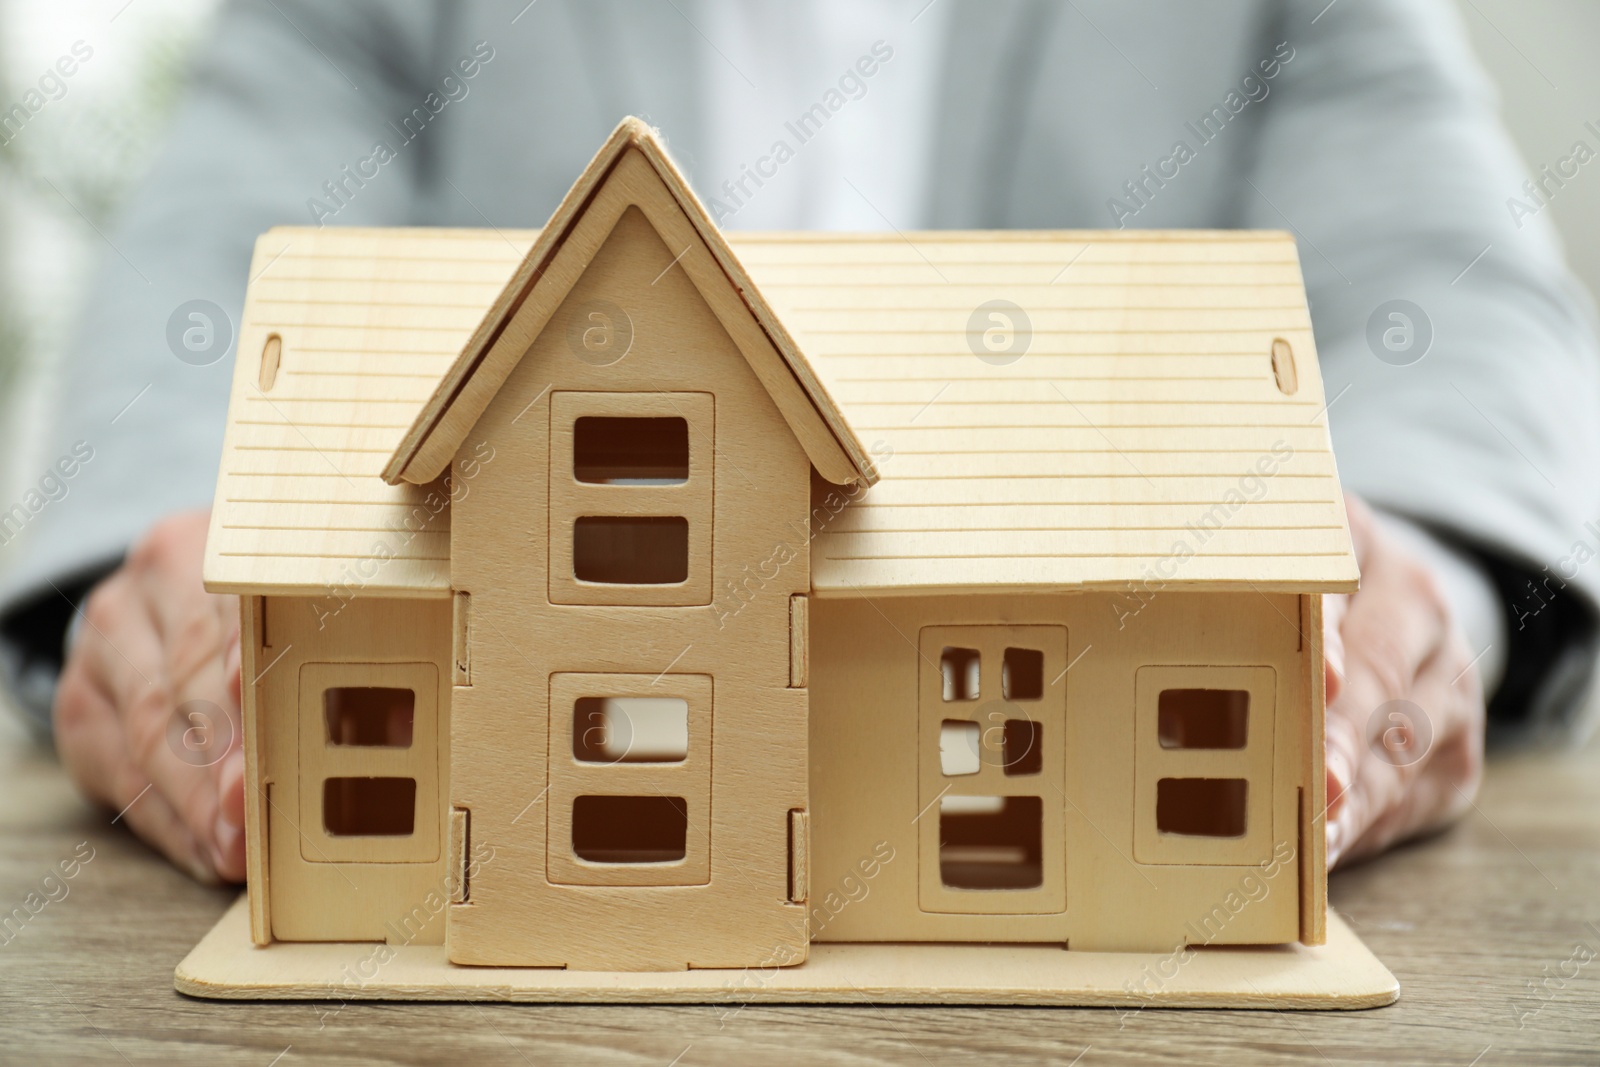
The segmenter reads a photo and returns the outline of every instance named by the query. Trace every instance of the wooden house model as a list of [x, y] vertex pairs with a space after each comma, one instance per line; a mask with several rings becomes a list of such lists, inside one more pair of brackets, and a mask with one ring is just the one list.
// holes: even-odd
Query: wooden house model
[[208, 589], [241, 595], [251, 939], [443, 945], [450, 964], [639, 972], [804, 965], [811, 943], [1036, 943], [1090, 950], [1164, 952], [1182, 944], [1319, 944], [1325, 936], [1322, 593], [1354, 590], [1357, 580], [1294, 240], [1276, 232], [955, 232], [861, 235], [720, 233], [647, 126], [620, 124], [542, 231], [280, 228], [259, 238], [251, 272], [204, 572]]

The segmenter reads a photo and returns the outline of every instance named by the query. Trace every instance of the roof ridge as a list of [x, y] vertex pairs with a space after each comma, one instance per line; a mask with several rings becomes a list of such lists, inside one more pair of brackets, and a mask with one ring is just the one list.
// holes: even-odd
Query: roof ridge
[[[848, 465], [832, 472], [833, 480], [854, 480], [870, 486], [877, 478], [875, 467], [802, 351], [761, 295], [695, 193], [668, 154], [658, 131], [633, 115], [621, 121], [567, 193], [501, 293], [488, 310], [383, 469], [382, 476], [389, 484], [430, 482], [443, 469], [438, 454], [424, 457], [424, 448], [436, 432], [454, 433], [443, 427], [447, 416], [508, 326], [535, 291], [554, 257], [580, 224], [593, 201], [630, 150], [638, 151], [682, 212], [785, 365]], [[839, 477], [844, 469], [850, 470], [855, 477]]]

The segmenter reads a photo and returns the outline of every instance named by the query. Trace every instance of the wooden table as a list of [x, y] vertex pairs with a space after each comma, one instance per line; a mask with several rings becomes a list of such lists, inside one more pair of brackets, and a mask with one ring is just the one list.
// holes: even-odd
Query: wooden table
[[[1401, 1001], [1391, 1008], [1351, 1013], [1207, 1012], [945, 1008], [627, 1007], [221, 1003], [188, 999], [172, 991], [172, 969], [231, 902], [234, 892], [200, 888], [79, 799], [52, 757], [35, 750], [6, 722], [0, 730], [0, 916], [36, 893], [56, 895], [0, 947], [0, 1062], [292, 1064], [300, 1063], [629, 1064], [690, 1067], [706, 1063], [1143, 1064], [1165, 1054], [1191, 1064], [1382, 1062], [1449, 1065], [1600, 1064], [1600, 958], [1583, 966], [1576, 944], [1600, 954], [1600, 743], [1578, 752], [1516, 755], [1493, 760], [1476, 811], [1450, 833], [1333, 878], [1332, 900], [1403, 984]], [[44, 884], [55, 865], [92, 848], [94, 857], [68, 881]]]

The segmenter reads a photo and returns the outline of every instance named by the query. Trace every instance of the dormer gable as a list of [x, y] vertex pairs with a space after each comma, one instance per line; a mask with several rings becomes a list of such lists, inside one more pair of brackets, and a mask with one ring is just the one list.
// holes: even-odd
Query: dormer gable
[[[669, 247], [681, 249], [666, 269], [680, 269], [689, 277], [756, 374], [816, 470], [831, 483], [871, 485], [877, 478], [874, 467], [809, 363], [767, 304], [668, 155], [656, 132], [636, 118], [622, 121], [564, 199], [406, 433], [382, 473], [389, 484], [424, 484], [439, 478], [501, 386], [623, 218], [636, 211]], [[605, 322], [595, 321], [597, 343], [608, 328]]]

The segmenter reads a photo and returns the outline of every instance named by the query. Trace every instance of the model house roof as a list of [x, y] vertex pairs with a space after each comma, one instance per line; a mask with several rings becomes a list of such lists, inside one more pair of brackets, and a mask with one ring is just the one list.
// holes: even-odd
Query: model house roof
[[[442, 379], [384, 469], [386, 481], [424, 483], [439, 477], [497, 391], [581, 275], [626, 205], [642, 210], [658, 230], [682, 250], [674, 261], [704, 293], [819, 472], [832, 482], [870, 485], [877, 478], [861, 447], [804, 356], [732, 254], [719, 231], [649, 126], [631, 116], [622, 121], [573, 185]], [[707, 290], [731, 284], [741, 300], [723, 314]], [[757, 343], [745, 338], [732, 317], [750, 315], [764, 338]]]
[[1000, 232], [858, 235], [732, 235], [733, 246], [876, 458], [882, 481], [830, 521], [813, 542], [813, 587], [821, 595], [949, 591], [1208, 586], [1313, 591], [1351, 590], [1358, 579], [1326, 419], [1326, 406], [1296, 247], [1288, 233], [1228, 231]]
[[[257, 239], [241, 321], [234, 378], [203, 570], [208, 586], [218, 591], [302, 594], [448, 595], [449, 589], [449, 504], [434, 510], [441, 487], [385, 483], [382, 469], [531, 245], [534, 232], [290, 227], [273, 229]], [[263, 352], [273, 335], [281, 338], [280, 363], [270, 381], [263, 371]], [[430, 518], [414, 533], [419, 508]]]
[[[726, 234], [726, 243], [819, 381], [881, 477], [871, 489], [837, 491], [851, 502], [820, 522], [812, 547], [813, 586], [819, 595], [1140, 587], [1334, 591], [1354, 589], [1357, 575], [1326, 423], [1326, 408], [1294, 242], [1281, 232], [877, 233], [873, 235]], [[450, 588], [448, 493], [437, 484], [387, 483], [383, 473], [460, 367], [490, 310], [526, 265], [536, 231], [276, 228], [257, 241], [204, 573], [212, 590], [313, 595], [444, 595]], [[1026, 344], [984, 332], [999, 327], [978, 308], [998, 299], [1026, 314]], [[261, 356], [271, 335], [281, 338], [280, 366], [265, 384]]]

